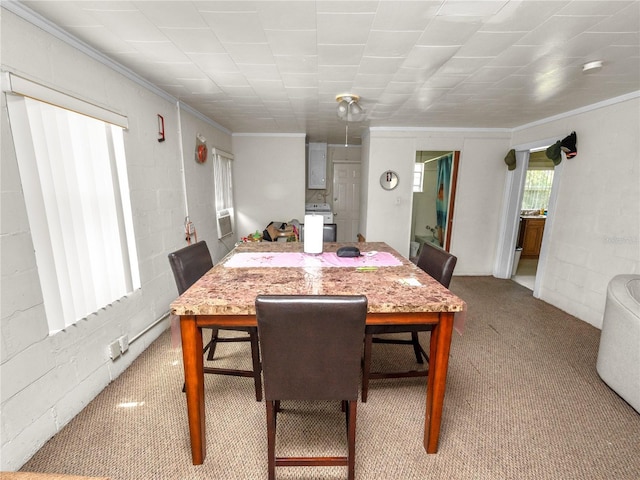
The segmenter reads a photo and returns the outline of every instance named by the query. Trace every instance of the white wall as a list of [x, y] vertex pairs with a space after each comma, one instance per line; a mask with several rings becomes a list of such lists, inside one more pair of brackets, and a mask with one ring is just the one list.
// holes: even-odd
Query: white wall
[[[201, 119], [182, 111], [181, 118], [181, 126], [184, 155], [184, 174], [186, 181], [187, 210], [190, 220], [196, 228], [197, 240], [205, 240], [215, 263], [221, 259], [233, 248], [235, 237], [231, 236], [226, 237], [220, 241], [217, 240], [217, 222], [215, 214], [215, 196], [212, 151], [214, 147], [226, 152], [232, 153], [232, 141], [231, 136], [224, 132], [213, 128]], [[207, 139], [208, 157], [206, 162], [200, 163], [195, 161], [196, 139], [196, 133]]]
[[233, 166], [235, 203], [237, 208], [236, 223], [236, 231], [239, 238], [258, 231], [262, 232], [271, 221], [286, 222], [295, 219], [304, 222], [305, 198], [305, 136], [301, 134], [281, 135], [243, 135], [233, 135], [233, 150], [235, 158]]
[[[491, 275], [498, 235], [500, 207], [502, 200], [502, 188], [507, 170], [503, 160], [508, 149], [510, 132], [466, 130], [430, 130], [406, 132], [388, 131], [376, 129], [371, 132], [369, 156], [365, 161], [368, 166], [365, 222], [367, 241], [384, 241], [404, 255], [408, 255], [411, 223], [413, 166], [416, 151], [443, 150], [450, 151], [461, 150], [452, 233], [451, 252], [458, 256], [456, 275]], [[380, 187], [379, 176], [388, 169], [395, 170], [399, 175], [400, 181], [396, 190], [386, 191]]]
[[562, 180], [558, 190], [558, 198], [552, 230], [545, 229], [543, 243], [548, 248], [540, 291], [540, 298], [601, 329], [608, 282], [617, 274], [640, 274], [640, 99], [636, 98], [625, 101], [537, 126], [522, 129], [514, 133], [512, 142], [514, 146], [527, 144], [537, 139], [552, 138], [562, 139], [573, 130], [577, 133], [578, 154], [574, 158], [563, 160]]
[[[168, 321], [162, 320], [130, 345], [130, 350], [115, 361], [111, 361], [106, 350], [108, 344], [125, 333], [131, 340], [164, 316], [177, 293], [167, 258], [168, 253], [185, 245], [183, 230], [185, 210], [177, 108], [175, 102], [141, 86], [2, 8], [2, 68], [124, 114], [129, 118], [129, 128], [125, 135], [125, 146], [142, 288], [64, 331], [49, 336], [35, 257], [8, 120], [5, 95], [1, 96], [1, 212], [0, 241], [2, 282], [0, 332], [1, 470], [16, 470], [116, 377], [167, 327]], [[218, 249], [206, 208], [212, 204], [211, 161], [200, 167], [193, 159], [196, 132], [202, 133], [215, 146], [230, 150], [231, 136], [185, 112], [182, 116], [182, 126], [189, 196], [200, 239], [206, 239], [216, 256]], [[157, 142], [157, 113], [165, 117], [166, 142]]]
[[[3, 95], [1, 122], [1, 215], [0, 237], [2, 293], [0, 372], [2, 470], [16, 470], [49, 438], [58, 431], [167, 327], [165, 321], [143, 336], [116, 363], [108, 359], [105, 345], [124, 333], [132, 337], [163, 316], [177, 292], [165, 255], [184, 245], [183, 226], [185, 210], [181, 157], [183, 153], [191, 218], [195, 222], [199, 238], [207, 241], [217, 261], [229, 246], [217, 243], [212, 215], [213, 193], [211, 162], [199, 166], [193, 159], [196, 132], [203, 134], [211, 146], [234, 152], [235, 198], [239, 213], [237, 235], [263, 229], [268, 221], [303, 217], [305, 197], [304, 136], [266, 137], [229, 134], [188, 113], [181, 115], [183, 150], [178, 141], [178, 115], [175, 103], [146, 89], [3, 9], [2, 9], [2, 67], [128, 115], [130, 126], [125, 139], [142, 284], [142, 289], [64, 332], [49, 337], [31, 239]], [[461, 150], [461, 157], [451, 251], [459, 257], [456, 274], [490, 275], [494, 264], [503, 190], [507, 171], [503, 158], [510, 147], [554, 136], [561, 138], [574, 129], [578, 134], [578, 156], [566, 162], [558, 199], [556, 227], [549, 234], [548, 263], [541, 290], [541, 298], [599, 327], [607, 282], [617, 273], [640, 273], [640, 189], [639, 100], [635, 98], [625, 102], [512, 132], [494, 131], [432, 131], [392, 132], [376, 129], [363, 137], [361, 232], [371, 241], [385, 241], [407, 255], [411, 220], [411, 181], [416, 150]], [[397, 171], [401, 180], [398, 189], [388, 193], [380, 188], [379, 177], [387, 168]], [[157, 113], [164, 116], [168, 140], [160, 144], [156, 141]]]
[[[507, 169], [503, 159], [510, 148], [550, 138], [562, 139], [574, 129], [578, 136], [578, 155], [564, 164], [553, 229], [545, 232], [544, 242], [548, 247], [540, 293], [541, 299], [599, 328], [602, 322], [607, 284], [614, 275], [625, 273], [640, 273], [640, 107], [638, 95], [632, 95], [612, 105], [601, 105], [532, 126], [523, 127], [513, 132], [489, 131], [449, 131], [443, 130], [402, 132], [373, 129], [364, 144], [367, 148], [363, 163], [370, 170], [366, 177], [362, 224], [366, 229], [367, 240], [384, 240], [406, 256], [408, 243], [410, 184], [405, 181], [417, 150], [461, 150], [457, 193], [453, 224], [451, 252], [458, 256], [456, 275], [491, 275], [502, 222], [501, 213]], [[399, 172], [401, 180], [397, 190], [384, 192], [379, 185], [379, 176], [386, 168]]]
[[[367, 176], [361, 174], [367, 184], [365, 228], [367, 241], [384, 241], [403, 255], [408, 256], [409, 252], [409, 241], [411, 229], [412, 182], [416, 148], [414, 138], [399, 138], [391, 134], [372, 132], [369, 139], [369, 151]], [[398, 174], [399, 180], [398, 186], [393, 190], [388, 191], [383, 189], [380, 184], [380, 177], [386, 170], [393, 170]]]

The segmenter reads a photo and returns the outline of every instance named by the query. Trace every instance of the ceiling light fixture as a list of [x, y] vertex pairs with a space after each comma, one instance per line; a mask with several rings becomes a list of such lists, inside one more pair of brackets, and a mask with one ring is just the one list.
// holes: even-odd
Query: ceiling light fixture
[[364, 111], [359, 104], [360, 97], [354, 94], [347, 93], [335, 96], [338, 103], [337, 112], [338, 117], [348, 122], [354, 122], [361, 121], [364, 113]]
[[359, 104], [360, 97], [357, 95], [348, 93], [346, 94], [341, 94], [336, 96], [336, 101], [338, 102], [337, 113], [338, 117], [346, 122], [345, 131], [345, 147], [348, 147], [348, 122], [357, 122], [363, 120], [364, 111]]
[[595, 61], [588, 62], [584, 64], [582, 69], [584, 74], [585, 73], [594, 73], [602, 69], [603, 65], [603, 61], [597, 60]]

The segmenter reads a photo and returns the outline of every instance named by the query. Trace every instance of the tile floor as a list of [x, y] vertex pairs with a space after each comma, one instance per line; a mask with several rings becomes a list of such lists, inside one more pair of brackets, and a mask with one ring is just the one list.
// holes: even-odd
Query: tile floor
[[535, 279], [538, 261], [538, 259], [523, 259], [521, 258], [518, 264], [518, 267], [515, 275], [511, 277], [512, 280], [519, 284], [524, 286], [532, 291], [534, 289]]

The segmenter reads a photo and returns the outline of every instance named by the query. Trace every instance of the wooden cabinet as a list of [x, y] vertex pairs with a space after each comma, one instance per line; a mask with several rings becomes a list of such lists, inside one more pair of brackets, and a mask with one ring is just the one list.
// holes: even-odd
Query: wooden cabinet
[[519, 240], [518, 244], [522, 247], [522, 258], [537, 258], [539, 255], [543, 236], [545, 221], [545, 217], [537, 218], [522, 217], [520, 227]]

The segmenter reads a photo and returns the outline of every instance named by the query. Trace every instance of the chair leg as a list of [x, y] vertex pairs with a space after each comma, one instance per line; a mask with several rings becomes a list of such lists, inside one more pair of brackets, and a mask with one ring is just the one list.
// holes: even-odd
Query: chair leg
[[276, 407], [273, 401], [266, 401], [267, 427], [267, 436], [268, 458], [268, 480], [275, 480], [275, 451], [276, 429]]
[[218, 336], [218, 328], [212, 328], [212, 332], [211, 339], [209, 343], [209, 349], [207, 359], [208, 360], [210, 361], [214, 359], [214, 356], [217, 344]]
[[357, 399], [348, 402], [347, 422], [348, 428], [348, 453], [347, 457], [348, 475], [348, 480], [354, 480], [355, 476], [355, 451], [356, 429]]
[[253, 372], [254, 382], [255, 389], [256, 401], [260, 402], [262, 399], [261, 369], [260, 355], [259, 348], [259, 343], [258, 336], [256, 331], [251, 331], [249, 335], [250, 335], [251, 348], [252, 356]]
[[419, 342], [419, 339], [418, 332], [411, 332], [411, 338], [414, 351], [416, 358], [417, 363], [423, 364], [423, 358], [421, 346]]
[[369, 377], [371, 365], [371, 355], [373, 339], [373, 334], [365, 334], [364, 350], [363, 359], [361, 398], [363, 403], [366, 403], [368, 394]]

